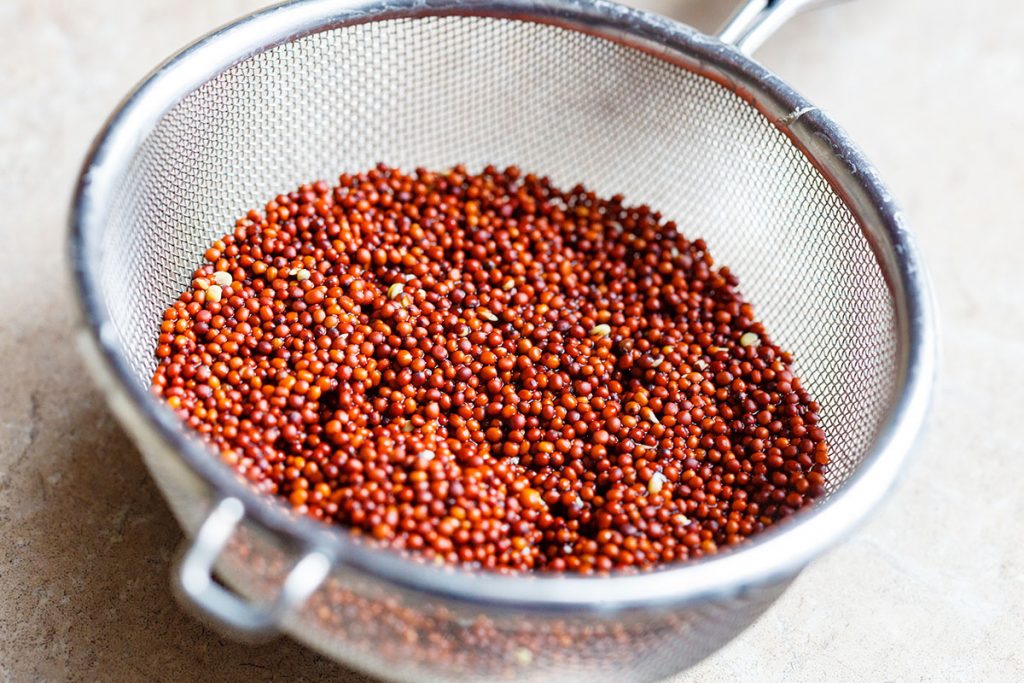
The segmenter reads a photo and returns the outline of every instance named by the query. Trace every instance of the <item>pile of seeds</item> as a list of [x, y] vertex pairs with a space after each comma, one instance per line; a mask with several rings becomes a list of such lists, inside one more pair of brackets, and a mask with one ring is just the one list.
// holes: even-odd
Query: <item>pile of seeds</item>
[[237, 221], [235, 230], [210, 246], [190, 288], [164, 313], [152, 389], [260, 491], [286, 498], [299, 513], [348, 526], [391, 546], [446, 561], [497, 570], [596, 571], [653, 566], [711, 554], [762, 530], [823, 494], [828, 453], [815, 404], [790, 369], [791, 357], [772, 343], [726, 267], [716, 269], [703, 240], [691, 241], [647, 206], [626, 207], [619, 196], [603, 200], [579, 186], [567, 192], [519, 169], [405, 173], [381, 165], [366, 173], [303, 186]]

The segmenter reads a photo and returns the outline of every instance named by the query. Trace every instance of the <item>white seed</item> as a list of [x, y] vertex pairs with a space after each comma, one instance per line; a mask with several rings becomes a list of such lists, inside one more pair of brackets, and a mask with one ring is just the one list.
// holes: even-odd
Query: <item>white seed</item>
[[298, 269], [295, 273], [295, 277], [299, 282], [304, 281], [310, 278], [311, 274], [309, 270], [304, 268]]
[[512, 289], [515, 285], [514, 279], [510, 278], [503, 284], [503, 290], [508, 291]]
[[214, 284], [209, 286], [206, 290], [205, 296], [205, 300], [211, 302], [219, 302], [222, 297], [222, 288], [218, 285]]
[[748, 332], [743, 334], [740, 338], [740, 345], [746, 347], [755, 346], [759, 344], [760, 340], [757, 334], [752, 332]]
[[406, 421], [401, 428], [402, 433], [410, 433], [414, 431], [414, 424], [410, 421]]
[[404, 285], [400, 283], [393, 283], [388, 289], [387, 294], [388, 298], [393, 300], [397, 298], [401, 295], [404, 290]]
[[485, 319], [491, 322], [496, 322], [499, 318], [488, 309], [481, 309], [480, 316]]
[[222, 287], [226, 287], [231, 285], [233, 281], [232, 276], [228, 272], [224, 271], [218, 271], [213, 274], [213, 279], [216, 284]]
[[665, 359], [664, 356], [660, 356], [655, 360], [653, 361], [651, 365], [652, 369], [656, 369], [657, 368], [663, 363]]
[[437, 456], [433, 450], [425, 449], [418, 453], [418, 459], [428, 462], [434, 459]]
[[611, 333], [611, 329], [610, 325], [602, 323], [594, 326], [590, 331], [590, 336], [608, 337]]
[[652, 495], [656, 495], [661, 492], [664, 486], [668, 481], [667, 477], [662, 472], [655, 472], [647, 484], [648, 492]]
[[698, 359], [694, 364], [694, 366], [700, 370], [705, 370], [708, 366], [707, 362], [702, 359]]
[[528, 666], [533, 660], [533, 655], [532, 651], [522, 646], [515, 651], [515, 659], [518, 664], [522, 666]]
[[197, 278], [194, 280], [194, 284], [197, 289], [204, 290], [208, 289], [210, 285], [210, 281], [205, 278]]

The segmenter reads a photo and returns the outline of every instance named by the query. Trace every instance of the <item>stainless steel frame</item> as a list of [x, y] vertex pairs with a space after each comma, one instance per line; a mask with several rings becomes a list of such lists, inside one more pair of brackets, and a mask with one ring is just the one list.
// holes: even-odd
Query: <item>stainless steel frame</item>
[[[896, 480], [925, 418], [936, 367], [935, 320], [924, 269], [898, 208], [868, 162], [832, 121], [742, 51], [753, 49], [778, 23], [808, 2], [750, 2], [729, 24], [724, 33], [738, 48], [666, 19], [601, 1], [547, 0], [525, 3], [501, 1], [401, 0], [383, 3], [334, 0], [300, 0], [254, 14], [201, 39], [156, 69], [119, 107], [96, 140], [82, 171], [71, 214], [71, 255], [83, 321], [77, 339], [112, 408], [134, 436], [168, 497], [179, 495], [168, 482], [186, 479], [197, 489], [195, 512], [178, 505], [175, 511], [194, 540], [176, 571], [176, 584], [183, 599], [201, 613], [239, 633], [259, 633], [284, 628], [303, 640], [301, 621], [293, 614], [334, 568], [344, 567], [414, 594], [453, 600], [472, 607], [577, 614], [668, 608], [741, 598], [763, 589], [775, 594], [809, 562], [846, 536], [884, 498]], [[840, 492], [788, 524], [764, 534], [738, 551], [644, 575], [599, 578], [481, 575], [417, 564], [355, 541], [342, 531], [294, 516], [282, 506], [253, 492], [179, 427], [178, 421], [138, 384], [120, 352], [92, 265], [97, 248], [87, 237], [106, 221], [118, 176], [146, 135], [180, 99], [234, 64], [269, 48], [324, 30], [383, 19], [432, 15], [468, 15], [514, 18], [557, 25], [623, 44], [685, 67], [735, 91], [787, 134], [847, 203], [864, 230], [887, 277], [896, 310], [898, 349], [898, 397], [869, 454]], [[293, 568], [282, 581], [279, 594], [267, 604], [254, 604], [210, 580], [215, 560], [241, 519], [291, 550]]]

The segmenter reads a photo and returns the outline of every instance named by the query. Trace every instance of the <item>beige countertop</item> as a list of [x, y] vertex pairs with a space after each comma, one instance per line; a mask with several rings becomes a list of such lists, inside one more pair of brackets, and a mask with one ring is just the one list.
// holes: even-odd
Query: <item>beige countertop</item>
[[[962, 680], [1024, 681], [1024, 442], [1018, 430], [1024, 417], [1024, 226], [1020, 205], [1024, 176], [1024, 5], [1010, 0], [860, 0], [800, 17], [773, 38], [757, 57], [841, 123], [875, 163], [908, 213], [934, 277], [943, 320], [943, 376], [929, 427], [902, 484], [879, 513], [844, 544], [808, 568], [775, 606], [738, 640], [676, 681]], [[122, 95], [155, 64], [200, 33], [263, 4], [258, 0], [2, 0], [0, 9], [0, 463], [0, 680], [365, 680], [285, 639], [257, 648], [226, 641], [179, 611], [168, 590], [168, 561], [182, 536], [133, 447], [108, 411], [69, 344], [73, 305], [64, 264], [65, 213], [75, 174], [91, 138]], [[656, 1], [641, 4], [709, 28], [727, 11], [726, 0]]]

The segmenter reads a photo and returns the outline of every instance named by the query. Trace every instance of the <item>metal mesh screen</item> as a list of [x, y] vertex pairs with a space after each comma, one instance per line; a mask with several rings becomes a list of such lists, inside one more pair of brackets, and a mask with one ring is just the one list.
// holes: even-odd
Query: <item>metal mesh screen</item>
[[107, 302], [125, 353], [143, 384], [151, 375], [156, 332], [162, 310], [185, 287], [207, 244], [231, 229], [235, 218], [303, 182], [369, 167], [379, 161], [408, 168], [515, 164], [569, 186], [581, 181], [603, 194], [624, 193], [630, 202], [648, 203], [678, 223], [690, 237], [705, 236], [715, 257], [738, 275], [744, 292], [779, 343], [796, 354], [798, 371], [823, 408], [822, 419], [832, 446], [831, 489], [836, 488], [857, 465], [885, 413], [892, 386], [896, 343], [892, 300], [878, 263], [849, 210], [798, 149], [766, 118], [722, 85], [649, 55], [606, 40], [552, 26], [503, 19], [450, 17], [383, 21], [318, 33], [256, 55], [208, 82], [169, 112], [146, 140], [123, 182], [104, 235], [100, 271]]
[[[161, 311], [184, 289], [209, 242], [229, 231], [237, 217], [303, 182], [366, 168], [380, 161], [407, 168], [517, 164], [567, 187], [581, 181], [605, 196], [622, 192], [631, 203], [649, 203], [693, 238], [704, 236], [719, 264], [728, 264], [774, 338], [795, 354], [797, 371], [822, 407], [823, 424], [831, 444], [830, 493], [837, 492], [864, 457], [890, 404], [895, 382], [896, 337], [893, 301], [879, 264], [849, 209], [798, 149], [765, 117], [724, 86], [647, 54], [589, 35], [541, 24], [492, 18], [445, 17], [374, 22], [318, 33], [248, 58], [189, 95], [160, 120], [121, 179], [108, 222], [88, 238], [101, 290], [115, 333], [140, 384], [148, 384]], [[480, 674], [514, 678], [525, 656], [519, 641], [546, 626], [498, 614], [479, 628], [480, 615], [385, 587], [380, 599], [347, 580], [320, 591], [304, 610], [295, 631], [332, 655], [405, 680], [473, 680]], [[620, 664], [628, 663], [632, 680], [648, 680], [699, 660], [758, 616], [783, 587], [779, 586], [735, 600], [640, 615], [607, 615], [566, 622], [565, 650], [530, 650], [534, 672], [585, 672], [591, 680], [621, 680]], [[418, 655], [420, 639], [439, 638], [462, 659], [437, 661]], [[365, 629], [351, 618], [357, 609], [376, 610], [378, 625]], [[252, 551], [237, 571], [253, 571], [263, 552]]]

